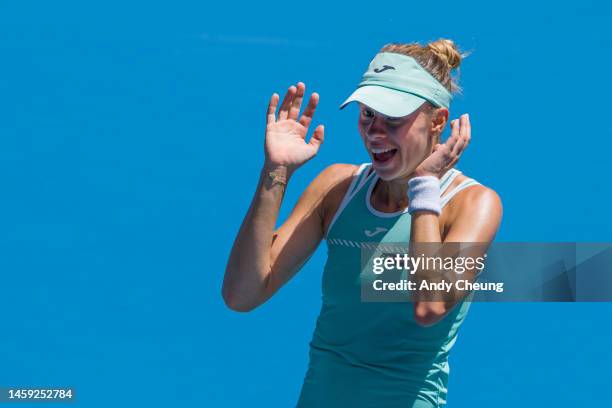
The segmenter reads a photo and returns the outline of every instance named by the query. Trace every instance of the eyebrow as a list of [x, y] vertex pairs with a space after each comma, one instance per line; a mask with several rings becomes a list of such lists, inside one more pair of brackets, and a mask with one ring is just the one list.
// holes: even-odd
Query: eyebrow
[[360, 105], [360, 109], [363, 110], [367, 110], [372, 112], [388, 120], [399, 120], [405, 118], [403, 117], [394, 117], [385, 115], [365, 105], [361, 104]]

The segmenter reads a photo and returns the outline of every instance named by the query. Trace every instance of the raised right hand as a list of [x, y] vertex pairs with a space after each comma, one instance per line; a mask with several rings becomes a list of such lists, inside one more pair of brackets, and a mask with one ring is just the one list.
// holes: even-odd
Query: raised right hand
[[268, 105], [265, 145], [266, 166], [272, 167], [279, 166], [286, 166], [289, 171], [293, 171], [316, 155], [324, 139], [324, 125], [318, 125], [308, 143], [306, 143], [305, 139], [320, 96], [316, 93], [312, 93], [310, 100], [301, 117], [297, 120], [301, 107], [302, 100], [305, 92], [305, 83], [299, 82], [296, 87], [292, 85], [287, 91], [279, 110], [277, 119], [275, 114], [279, 99], [279, 95], [274, 92]]

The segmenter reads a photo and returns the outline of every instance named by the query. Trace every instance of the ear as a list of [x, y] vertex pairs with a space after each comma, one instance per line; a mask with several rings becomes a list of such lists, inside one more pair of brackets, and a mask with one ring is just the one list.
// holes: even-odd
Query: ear
[[434, 134], [441, 135], [447, 123], [449, 116], [449, 111], [446, 107], [436, 108], [434, 107], [432, 111], [431, 118], [432, 119], [431, 126], [431, 132]]

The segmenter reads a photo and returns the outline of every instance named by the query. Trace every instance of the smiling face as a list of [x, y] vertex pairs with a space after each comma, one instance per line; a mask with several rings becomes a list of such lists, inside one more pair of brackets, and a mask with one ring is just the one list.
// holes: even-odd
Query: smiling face
[[390, 180], [404, 178], [410, 175], [417, 167], [431, 152], [445, 123], [439, 123], [438, 116], [433, 114], [436, 109], [428, 103], [424, 103], [419, 108], [409, 115], [398, 118], [392, 118], [384, 115], [360, 103], [360, 111], [358, 124], [359, 132], [372, 161], [373, 167], [379, 177], [384, 180]]

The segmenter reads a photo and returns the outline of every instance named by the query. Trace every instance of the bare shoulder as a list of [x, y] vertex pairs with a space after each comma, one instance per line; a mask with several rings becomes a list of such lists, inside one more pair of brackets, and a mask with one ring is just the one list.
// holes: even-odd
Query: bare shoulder
[[[483, 232], [485, 238], [494, 235], [501, 221], [503, 210], [501, 198], [495, 190], [485, 185], [479, 184], [468, 187], [459, 192], [450, 200], [444, 210], [443, 231], [443, 237], [447, 234], [451, 228], [457, 227], [469, 230], [475, 232], [480, 228]], [[464, 175], [460, 175], [454, 180], [448, 190], [448, 192], [470, 177]], [[474, 242], [482, 237], [472, 237]]]
[[467, 188], [463, 192], [465, 193], [459, 202], [461, 207], [466, 208], [477, 208], [481, 210], [488, 209], [492, 211], [502, 210], [502, 202], [500, 197], [494, 189], [482, 184], [478, 184]]
[[321, 198], [321, 203], [320, 208], [324, 231], [326, 231], [331, 221], [350, 185], [359, 168], [359, 165], [340, 163], [335, 163], [325, 168], [312, 183], [316, 183], [319, 197]]
[[[449, 201], [447, 206], [449, 210], [455, 210], [451, 212], [463, 209], [479, 207], [479, 208], [486, 207], [498, 207], [501, 211], [502, 202], [500, 197], [495, 190], [482, 184], [477, 184], [466, 188], [459, 192]], [[470, 177], [463, 174], [460, 174], [455, 178], [442, 197], [443, 197]]]
[[479, 184], [466, 189], [462, 202], [462, 206], [475, 207], [486, 207], [490, 208], [499, 207], [501, 210], [502, 204], [501, 199], [497, 192], [491, 188], [481, 184]]
[[305, 211], [311, 211], [315, 208], [323, 222], [330, 203], [333, 204], [335, 197], [340, 194], [339, 190], [346, 190], [350, 182], [358, 167], [350, 164], [332, 164], [321, 171], [309, 184], [303, 192], [299, 200], [297, 205]]
[[322, 170], [310, 183], [307, 188], [308, 195], [314, 198], [315, 197], [320, 201], [332, 187], [350, 178], [357, 168], [357, 166], [349, 164], [341, 164], [339, 163], [330, 165]]
[[330, 165], [322, 170], [310, 183], [308, 187], [312, 197], [316, 197], [319, 202], [322, 202], [329, 194], [336, 187], [344, 183], [350, 183], [352, 176], [357, 170], [358, 166], [347, 164], [338, 163]]
[[323, 170], [321, 172], [317, 178], [320, 178], [323, 183], [335, 183], [345, 181], [353, 176], [357, 170], [359, 166], [352, 164], [339, 163], [335, 163], [328, 166]]

